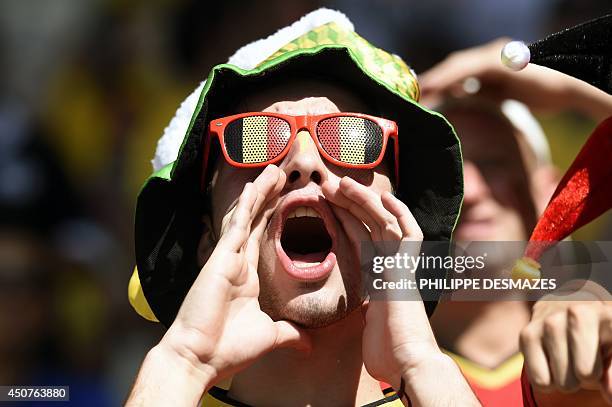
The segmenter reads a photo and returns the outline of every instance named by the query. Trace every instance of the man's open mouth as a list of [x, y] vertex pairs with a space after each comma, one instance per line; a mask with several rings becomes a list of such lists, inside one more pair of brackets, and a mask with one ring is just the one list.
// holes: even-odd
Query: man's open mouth
[[323, 202], [323, 198], [318, 196], [298, 196], [287, 198], [280, 208], [279, 218], [274, 221], [281, 223], [276, 238], [276, 247], [277, 255], [283, 267], [291, 277], [304, 281], [320, 280], [327, 277], [336, 263], [336, 259], [334, 251], [335, 245], [335, 229], [333, 225], [333, 215], [328, 205]]
[[281, 236], [281, 245], [287, 255], [290, 259], [313, 263], [314, 262], [322, 262], [330, 251], [332, 244], [331, 236], [328, 233], [321, 215], [312, 207], [301, 206], [292, 210], [286, 218]]

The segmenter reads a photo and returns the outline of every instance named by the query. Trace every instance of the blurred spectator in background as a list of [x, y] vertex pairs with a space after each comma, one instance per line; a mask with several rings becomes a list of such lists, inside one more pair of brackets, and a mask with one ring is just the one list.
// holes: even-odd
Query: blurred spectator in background
[[4, 228], [0, 232], [0, 333], [0, 382], [4, 385], [19, 385], [70, 386], [70, 400], [74, 405], [105, 406], [114, 404], [118, 401], [106, 381], [105, 373], [106, 355], [108, 345], [107, 310], [98, 284], [86, 270], [60, 258], [37, 238], [24, 230]]
[[[546, 68], [530, 65], [523, 72], [515, 73], [503, 67], [499, 61], [500, 51], [506, 41], [499, 40], [482, 46], [455, 53], [422, 75], [421, 81], [424, 100], [433, 103], [444, 101], [438, 108], [453, 124], [461, 140], [464, 159], [464, 200], [462, 213], [454, 234], [457, 241], [526, 241], [556, 187], [559, 175], [552, 165], [548, 143], [542, 129], [524, 104], [503, 98], [515, 97], [535, 108], [549, 110], [576, 109], [598, 121], [612, 114], [612, 96], [576, 79]], [[521, 405], [521, 372], [524, 357], [519, 350], [519, 335], [539, 329], [542, 323], [550, 324], [553, 318], [566, 317], [566, 310], [576, 304], [552, 301], [542, 306], [552, 309], [545, 314], [536, 312], [533, 316], [527, 302], [498, 297], [493, 301], [448, 301], [440, 303], [432, 320], [438, 342], [459, 364], [484, 405], [499, 405], [500, 398], [510, 405]], [[549, 390], [576, 390], [577, 382], [585, 380], [576, 369], [577, 380], [574, 376], [579, 352], [573, 349], [568, 360], [570, 372], [561, 374], [551, 361], [549, 382], [543, 386]], [[536, 397], [544, 405], [600, 405], [604, 402], [600, 393], [582, 391], [571, 395], [557, 393]], [[513, 261], [521, 255], [509, 250], [492, 264], [500, 270], [487, 270], [488, 275], [508, 277]], [[545, 329], [535, 341], [543, 341], [549, 359], [559, 353], [555, 344], [562, 341]], [[597, 315], [602, 303], [595, 298], [585, 306], [592, 315]], [[532, 367], [540, 362], [533, 360], [533, 354], [527, 354], [528, 371], [534, 377]], [[600, 371], [588, 379], [598, 383]], [[531, 320], [530, 330], [524, 329]], [[598, 337], [599, 331], [590, 335]], [[562, 337], [567, 334], [564, 326]]]
[[[486, 276], [492, 278], [507, 278], [514, 261], [521, 256], [520, 247], [518, 253], [512, 246], [512, 241], [525, 241], [537, 218], [556, 186], [555, 172], [551, 165], [548, 144], [540, 127], [525, 106], [515, 101], [497, 102], [480, 98], [466, 98], [462, 100], [449, 100], [438, 108], [454, 126], [461, 140], [464, 163], [464, 199], [461, 216], [453, 237], [459, 242], [488, 241], [508, 242], [506, 251], [487, 249], [493, 252], [487, 262]], [[530, 308], [527, 302], [519, 300], [509, 292], [505, 298], [490, 300], [465, 298], [440, 302], [431, 322], [439, 344], [459, 365], [484, 406], [509, 405], [522, 405], [521, 378], [523, 358], [519, 350], [518, 336], [522, 328], [529, 322]]]
[[28, 238], [19, 235], [18, 231], [5, 229], [0, 235], [0, 305], [0, 328], [3, 333], [0, 337], [0, 383], [20, 383], [33, 377], [41, 368], [43, 355], [40, 354], [45, 342], [50, 336], [48, 323], [50, 319], [49, 311], [51, 302], [51, 293], [48, 289], [51, 274], [46, 272], [44, 264], [49, 264], [48, 259], [42, 260], [43, 255], [40, 249], [36, 250]]

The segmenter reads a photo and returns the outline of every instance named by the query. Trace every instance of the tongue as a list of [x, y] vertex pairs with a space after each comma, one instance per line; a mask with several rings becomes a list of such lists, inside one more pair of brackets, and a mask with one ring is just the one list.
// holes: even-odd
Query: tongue
[[323, 252], [309, 253], [304, 254], [288, 251], [286, 251], [287, 256], [291, 259], [295, 266], [300, 267], [304, 267], [309, 266], [320, 263], [326, 259], [327, 252]]

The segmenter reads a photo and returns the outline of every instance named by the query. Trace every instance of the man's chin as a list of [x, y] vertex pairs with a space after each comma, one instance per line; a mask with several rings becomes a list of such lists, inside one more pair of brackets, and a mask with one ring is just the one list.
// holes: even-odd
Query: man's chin
[[303, 328], [311, 329], [324, 328], [340, 321], [346, 317], [359, 306], [363, 303], [363, 300], [352, 299], [348, 301], [344, 295], [337, 297], [336, 301], [332, 302], [329, 297], [324, 299], [317, 296], [311, 293], [299, 296], [291, 300], [284, 306], [272, 312], [273, 314], [277, 314], [278, 318], [271, 315], [273, 319], [280, 319], [290, 321]]

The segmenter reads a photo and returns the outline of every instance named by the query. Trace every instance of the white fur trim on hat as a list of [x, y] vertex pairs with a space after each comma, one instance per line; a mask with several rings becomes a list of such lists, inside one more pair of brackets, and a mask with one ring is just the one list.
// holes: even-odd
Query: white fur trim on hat
[[[289, 26], [283, 28], [266, 38], [255, 41], [242, 47], [229, 59], [228, 63], [235, 65], [242, 69], [249, 70], [254, 68], [286, 44], [317, 27], [332, 22], [354, 32], [354, 26], [346, 16], [341, 12], [325, 8], [321, 8], [306, 15]], [[152, 163], [155, 172], [176, 159], [181, 145], [196, 107], [198, 100], [205, 83], [205, 80], [183, 101], [159, 140]]]
[[157, 146], [154, 158], [151, 160], [154, 171], [157, 171], [166, 165], [176, 160], [181, 145], [188, 128], [192, 116], [194, 112], [201, 92], [205, 84], [204, 80], [181, 104], [159, 140]]

